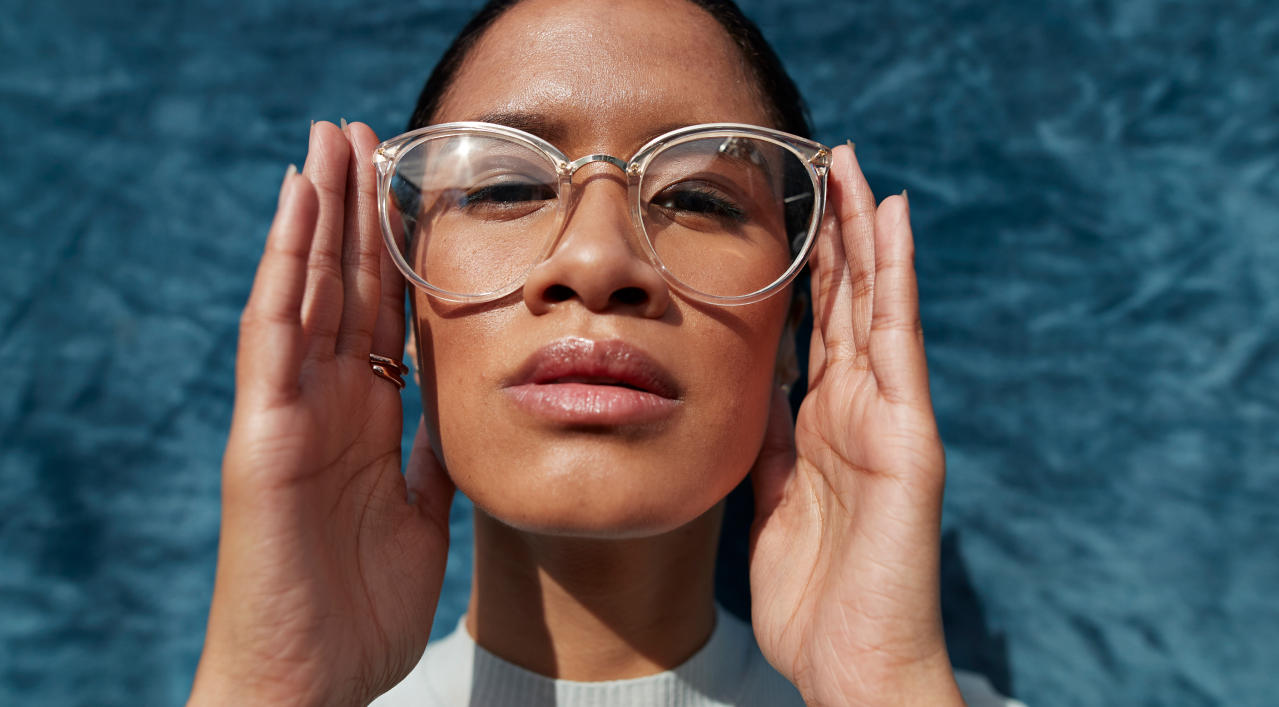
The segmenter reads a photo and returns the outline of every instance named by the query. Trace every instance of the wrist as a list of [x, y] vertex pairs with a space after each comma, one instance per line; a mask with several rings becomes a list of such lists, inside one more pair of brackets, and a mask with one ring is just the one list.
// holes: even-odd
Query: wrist
[[929, 660], [876, 671], [843, 671], [839, 674], [831, 674], [827, 680], [816, 681], [801, 691], [807, 707], [966, 707], [948, 657], [943, 650], [939, 660]]
[[223, 661], [206, 653], [200, 661], [187, 707], [307, 707], [325, 707], [341, 705], [364, 705], [367, 701], [344, 699], [335, 691], [324, 689], [320, 679], [311, 680], [299, 675], [266, 675], [262, 669], [273, 661], [254, 661], [256, 666], [244, 665], [245, 661]]

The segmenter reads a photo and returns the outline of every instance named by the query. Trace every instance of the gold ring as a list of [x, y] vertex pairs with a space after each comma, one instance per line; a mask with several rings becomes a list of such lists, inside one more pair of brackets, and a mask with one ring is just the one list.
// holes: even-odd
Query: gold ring
[[370, 353], [369, 359], [374, 374], [393, 383], [401, 390], [407, 387], [402, 375], [409, 373], [407, 366], [396, 360]]

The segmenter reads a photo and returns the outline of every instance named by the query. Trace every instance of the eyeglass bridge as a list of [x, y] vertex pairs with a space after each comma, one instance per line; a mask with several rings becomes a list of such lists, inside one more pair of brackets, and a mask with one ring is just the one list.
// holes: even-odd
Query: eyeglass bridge
[[561, 174], [571, 177], [577, 170], [586, 165], [595, 162], [605, 162], [617, 167], [627, 174], [638, 174], [638, 166], [633, 166], [618, 158], [607, 154], [600, 153], [585, 156], [571, 162], [561, 162], [556, 166]]

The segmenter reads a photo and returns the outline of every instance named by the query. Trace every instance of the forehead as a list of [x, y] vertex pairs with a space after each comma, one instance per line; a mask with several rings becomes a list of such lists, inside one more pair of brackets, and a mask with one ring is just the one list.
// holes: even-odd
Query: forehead
[[739, 51], [719, 24], [703, 10], [680, 0], [525, 0], [503, 15], [481, 38], [458, 74], [436, 117], [439, 122], [484, 119], [504, 114], [536, 118], [531, 130], [571, 154], [586, 149], [633, 150], [652, 136], [678, 126], [714, 122], [731, 122], [770, 126], [770, 121]]

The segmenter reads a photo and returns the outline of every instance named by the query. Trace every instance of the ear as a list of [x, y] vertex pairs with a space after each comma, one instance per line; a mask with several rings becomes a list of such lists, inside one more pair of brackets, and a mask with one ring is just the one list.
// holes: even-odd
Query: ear
[[420, 367], [417, 344], [417, 325], [410, 327], [408, 338], [405, 345], [405, 358], [412, 360], [412, 372], [415, 383], [420, 387], [421, 383], [419, 371]]
[[799, 376], [799, 370], [796, 343], [796, 335], [808, 305], [808, 293], [806, 288], [792, 287], [792, 296], [787, 318], [782, 333], [778, 348], [775, 371], [775, 383], [788, 392]]
[[433, 407], [427, 397], [428, 391], [421, 386], [421, 358], [419, 344], [422, 322], [418, 315], [418, 292], [409, 292], [410, 320], [409, 333], [405, 346], [405, 360], [412, 359], [413, 377], [421, 392], [423, 414], [422, 425], [419, 432], [425, 432], [436, 460], [443, 466], [444, 456], [438, 430], [437, 408]]

